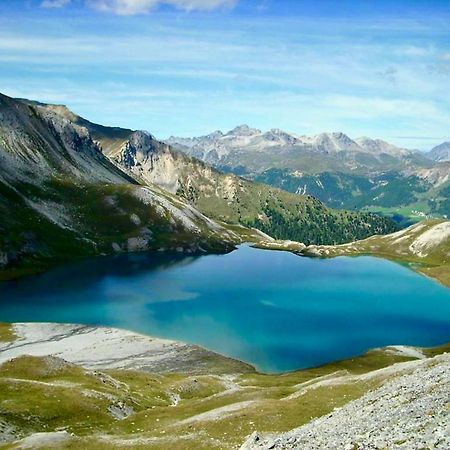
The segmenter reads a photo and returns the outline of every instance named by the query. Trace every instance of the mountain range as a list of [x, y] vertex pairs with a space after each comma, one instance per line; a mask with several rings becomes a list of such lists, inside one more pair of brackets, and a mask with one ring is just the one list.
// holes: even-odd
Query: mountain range
[[[171, 145], [182, 149], [187, 153], [216, 165], [229, 166], [233, 168], [240, 167], [232, 165], [239, 159], [245, 160], [246, 155], [259, 153], [275, 159], [275, 165], [290, 163], [292, 169], [304, 169], [302, 158], [318, 156], [326, 156], [325, 164], [331, 164], [334, 157], [339, 155], [342, 169], [361, 172], [365, 170], [371, 171], [375, 168], [392, 170], [394, 165], [402, 168], [427, 167], [433, 167], [435, 161], [450, 161], [450, 143], [446, 142], [436, 147], [427, 153], [398, 147], [380, 139], [373, 139], [366, 137], [352, 139], [342, 132], [324, 133], [312, 136], [299, 135], [283, 131], [279, 129], [273, 129], [264, 132], [246, 125], [240, 125], [226, 133], [217, 131], [205, 136], [189, 138], [170, 137], [166, 142]], [[272, 160], [259, 160], [245, 166], [251, 171], [262, 170], [273, 167]], [[321, 170], [319, 166], [311, 171]]]
[[358, 210], [375, 211], [392, 216], [405, 223], [412, 218], [416, 220], [428, 216], [445, 217], [450, 215], [450, 207], [447, 190], [450, 184], [450, 143], [444, 143], [427, 152], [401, 148], [382, 140], [365, 137], [352, 139], [343, 133], [324, 133], [313, 136], [303, 136], [274, 129], [264, 132], [242, 124], [227, 133], [217, 131], [205, 136], [189, 138], [170, 137], [166, 142], [181, 151], [204, 161], [223, 171], [234, 173], [249, 179], [269, 184], [294, 193], [312, 195], [331, 207]]
[[95, 124], [75, 114], [63, 106], [14, 99], [0, 95], [0, 261], [3, 277], [15, 276], [44, 268], [53, 263], [83, 256], [127, 251], [166, 250], [194, 253], [204, 251], [227, 251], [242, 241], [256, 239], [253, 227], [279, 238], [295, 239], [310, 244], [342, 243], [395, 230], [394, 222], [374, 214], [342, 211], [328, 208], [311, 196], [298, 195], [222, 172], [157, 140], [150, 133]]

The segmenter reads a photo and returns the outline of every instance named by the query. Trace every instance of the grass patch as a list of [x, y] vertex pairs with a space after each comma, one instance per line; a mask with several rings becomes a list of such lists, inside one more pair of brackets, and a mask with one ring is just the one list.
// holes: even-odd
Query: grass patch
[[17, 336], [14, 331], [13, 324], [7, 323], [0, 323], [0, 342], [12, 342], [16, 340]]

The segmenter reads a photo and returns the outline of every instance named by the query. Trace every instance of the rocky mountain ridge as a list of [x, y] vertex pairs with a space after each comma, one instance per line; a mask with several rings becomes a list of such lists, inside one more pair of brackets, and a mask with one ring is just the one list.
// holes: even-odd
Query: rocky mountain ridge
[[207, 135], [196, 137], [181, 137], [171, 136], [165, 141], [176, 148], [180, 148], [189, 153], [204, 154], [204, 159], [208, 157], [209, 152], [216, 151], [222, 156], [226, 156], [235, 149], [242, 151], [257, 150], [263, 152], [274, 146], [298, 146], [300, 151], [302, 146], [306, 151], [308, 146], [319, 153], [350, 152], [370, 153], [376, 155], [408, 156], [421, 154], [431, 160], [440, 161], [447, 161], [450, 142], [445, 142], [424, 153], [417, 150], [399, 147], [381, 139], [374, 139], [364, 136], [353, 139], [341, 132], [325, 132], [310, 136], [293, 133], [274, 128], [267, 131], [256, 129], [244, 124], [224, 133], [220, 129]]
[[[219, 167], [230, 167], [230, 169], [238, 169], [240, 165], [244, 166], [249, 173], [258, 172], [274, 167], [282, 167], [281, 163], [292, 169], [300, 169], [301, 159], [312, 158], [322, 155], [328, 156], [333, 160], [337, 154], [344, 158], [338, 168], [352, 171], [356, 170], [365, 171], [370, 170], [372, 165], [377, 168], [386, 168], [389, 161], [405, 165], [414, 165], [419, 161], [423, 164], [427, 164], [427, 158], [416, 151], [397, 147], [382, 140], [364, 137], [353, 140], [341, 132], [323, 133], [313, 136], [305, 136], [274, 129], [264, 132], [260, 130], [251, 128], [246, 125], [241, 125], [226, 133], [218, 131], [202, 137], [184, 138], [170, 137], [166, 142], [176, 148]], [[262, 155], [267, 156], [269, 165], [263, 163], [250, 165], [246, 154]], [[329, 161], [336, 165], [339, 161]]]

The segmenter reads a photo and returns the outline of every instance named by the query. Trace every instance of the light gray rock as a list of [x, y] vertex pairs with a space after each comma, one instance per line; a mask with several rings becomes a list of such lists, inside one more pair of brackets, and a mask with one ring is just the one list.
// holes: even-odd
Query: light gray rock
[[300, 450], [333, 450], [338, 449], [359, 450], [374, 449], [393, 450], [450, 449], [450, 354], [445, 354], [426, 360], [420, 360], [414, 363], [415, 370], [405, 374], [399, 374], [381, 387], [346, 405], [293, 431], [277, 436], [263, 436], [253, 433], [243, 445], [240, 450], [274, 449], [281, 450], [293, 449]]
[[[164, 339], [154, 338], [125, 330], [103, 327], [92, 327], [79, 325], [48, 323], [15, 323], [13, 327], [17, 339], [12, 342], [0, 342], [0, 364], [14, 358], [26, 355], [45, 357], [49, 356], [56, 357], [56, 362], [62, 360], [79, 365], [92, 370], [115, 369], [137, 369], [152, 372], [170, 372], [209, 373], [214, 372], [214, 368], [224, 362], [231, 367], [230, 371], [243, 372], [255, 371], [252, 367], [236, 360], [234, 366], [230, 363], [230, 359], [193, 345]], [[107, 376], [101, 373], [102, 378]]]
[[118, 402], [109, 406], [108, 411], [111, 415], [113, 417], [118, 420], [122, 420], [125, 419], [134, 413], [134, 412], [133, 408], [120, 401], [118, 401]]
[[428, 155], [432, 160], [439, 161], [450, 161], [450, 142], [445, 142], [433, 148], [428, 154]]

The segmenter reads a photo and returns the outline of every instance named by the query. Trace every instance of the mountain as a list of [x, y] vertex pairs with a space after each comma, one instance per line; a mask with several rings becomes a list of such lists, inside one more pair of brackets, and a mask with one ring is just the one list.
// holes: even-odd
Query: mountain
[[226, 251], [242, 240], [239, 236], [206, 217], [186, 202], [154, 185], [142, 185], [112, 163], [103, 153], [86, 128], [55, 110], [34, 104], [30, 104], [0, 95], [0, 259], [1, 277], [6, 278], [46, 268], [51, 264], [83, 256], [153, 249], [165, 249], [189, 252], [208, 251]]
[[[310, 196], [299, 196], [223, 173], [158, 141], [150, 133], [95, 124], [75, 114], [62, 105], [48, 105], [32, 101], [14, 99], [1, 95], [0, 100], [0, 263], [2, 279], [42, 269], [57, 262], [85, 256], [127, 251], [154, 250], [174, 250], [192, 253], [203, 251], [226, 251], [243, 240], [254, 240], [256, 232], [246, 227], [254, 227], [278, 237], [302, 240], [308, 243], [339, 243], [391, 231], [396, 227], [392, 222], [376, 215], [331, 210]], [[252, 135], [255, 131], [248, 129], [247, 134]]]
[[[293, 239], [308, 243], [341, 243], [379, 233], [383, 234], [395, 230], [395, 225], [389, 220], [373, 214], [331, 210], [310, 196], [294, 195], [266, 185], [249, 181], [232, 174], [225, 174], [200, 161], [157, 140], [147, 132], [99, 126], [77, 116], [71, 118], [78, 124], [83, 124], [108, 158], [119, 168], [140, 182], [154, 184], [188, 202], [208, 217], [232, 224], [238, 223], [248, 227], [254, 227], [277, 238]], [[259, 131], [242, 126], [230, 131], [229, 136], [236, 134], [249, 138]], [[62, 107], [42, 106], [67, 117], [70, 113]]]
[[435, 161], [443, 162], [444, 161], [449, 162], [450, 160], [450, 142], [445, 142], [435, 147], [428, 153], [428, 157], [431, 159]]
[[302, 136], [276, 129], [265, 132], [242, 125], [226, 133], [218, 131], [202, 137], [188, 138], [170, 137], [166, 142], [190, 155], [197, 157], [217, 167], [241, 174], [251, 176], [273, 168], [300, 170], [310, 173], [318, 173], [329, 170], [353, 173], [368, 173], [373, 170], [392, 170], [396, 168], [427, 167], [433, 164], [425, 157], [417, 152], [396, 147], [384, 141], [377, 139], [361, 138], [354, 140], [343, 133], [324, 133], [314, 136]]
[[387, 142], [380, 139], [373, 139], [366, 137], [356, 138], [355, 142], [365, 151], [369, 153], [378, 154], [384, 154], [399, 157], [411, 155], [415, 153], [410, 150], [403, 149], [395, 146]]
[[352, 139], [343, 133], [324, 133], [314, 136], [302, 136], [275, 129], [265, 132], [242, 125], [226, 133], [218, 131], [206, 136], [191, 138], [169, 138], [167, 142], [189, 155], [197, 157], [222, 170], [240, 175], [246, 178], [302, 195], [312, 195], [331, 207], [336, 208], [376, 212], [390, 216], [403, 225], [428, 217], [450, 217], [446, 188], [450, 183], [448, 162], [433, 161], [428, 154], [397, 147], [383, 140], [364, 137]]

